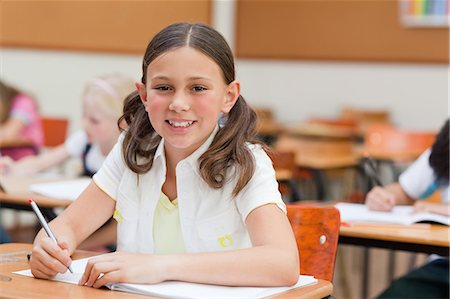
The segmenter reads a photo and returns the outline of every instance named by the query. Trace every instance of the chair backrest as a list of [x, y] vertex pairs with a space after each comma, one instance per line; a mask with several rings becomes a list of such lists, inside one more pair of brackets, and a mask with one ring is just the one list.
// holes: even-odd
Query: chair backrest
[[360, 134], [364, 134], [369, 126], [376, 124], [391, 124], [390, 113], [388, 110], [379, 109], [381, 110], [371, 109], [363, 109], [352, 107], [344, 107], [341, 111], [341, 117], [344, 119], [354, 120], [357, 124], [358, 130]]
[[364, 150], [369, 153], [379, 151], [384, 152], [397, 153], [418, 152], [420, 153], [424, 151], [433, 144], [436, 137], [436, 132], [426, 131], [422, 131], [406, 130], [386, 125], [373, 125], [368, 128], [364, 138]]
[[44, 147], [53, 147], [61, 144], [65, 142], [67, 136], [68, 122], [67, 118], [57, 117], [42, 117], [41, 120], [42, 125], [44, 134]]
[[300, 268], [301, 274], [312, 275], [316, 278], [326, 280], [332, 282], [333, 276], [338, 242], [340, 223], [340, 215], [338, 210], [332, 206], [287, 205], [287, 214], [295, 235], [300, 257]]

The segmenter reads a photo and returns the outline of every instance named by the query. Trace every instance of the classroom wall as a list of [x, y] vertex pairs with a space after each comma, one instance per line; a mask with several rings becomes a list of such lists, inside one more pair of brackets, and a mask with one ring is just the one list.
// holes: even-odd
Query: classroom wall
[[[448, 65], [440, 64], [383, 63], [367, 62], [281, 60], [237, 59], [237, 76], [242, 84], [242, 94], [252, 105], [273, 107], [277, 120], [287, 123], [300, 122], [311, 116], [337, 116], [342, 105], [351, 105], [363, 108], [390, 109], [394, 123], [403, 127], [419, 129], [437, 129], [449, 114], [448, 105]], [[67, 116], [71, 121], [71, 131], [81, 125], [81, 112], [80, 97], [85, 82], [93, 77], [110, 72], [122, 72], [138, 80], [140, 76], [141, 55], [127, 55], [86, 52], [1, 48], [1, 77], [11, 83], [21, 87], [35, 95], [39, 100], [42, 114]], [[217, 0], [212, 7], [213, 11], [213, 24], [234, 45], [234, 23], [235, 13], [233, 1], [221, 1]]]

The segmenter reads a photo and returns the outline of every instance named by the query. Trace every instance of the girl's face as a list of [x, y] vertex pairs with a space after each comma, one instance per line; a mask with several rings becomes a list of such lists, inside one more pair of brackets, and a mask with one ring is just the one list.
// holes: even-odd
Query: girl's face
[[147, 85], [137, 84], [138, 90], [153, 127], [158, 134], [165, 139], [165, 149], [167, 154], [175, 154], [186, 157], [195, 151], [209, 136], [216, 126], [220, 113], [228, 113], [235, 103], [239, 95], [240, 87], [238, 82], [234, 81], [227, 85], [224, 80], [220, 67], [209, 57], [197, 50], [186, 46], [165, 53], [152, 61], [147, 70]]
[[95, 100], [89, 98], [90, 96], [88, 93], [83, 101], [83, 127], [88, 137], [90, 143], [101, 145], [99, 146], [108, 145], [116, 141], [119, 133], [116, 120], [115, 120], [108, 116], [99, 109], [95, 104]]

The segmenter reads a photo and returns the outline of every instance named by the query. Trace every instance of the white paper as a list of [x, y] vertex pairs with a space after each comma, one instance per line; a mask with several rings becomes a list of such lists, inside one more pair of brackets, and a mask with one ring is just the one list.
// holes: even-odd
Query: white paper
[[[194, 283], [173, 281], [169, 281], [156, 284], [142, 284], [120, 283], [114, 283], [107, 285], [110, 289], [114, 290], [140, 294], [157, 296], [165, 298], [206, 298], [210, 299], [237, 298], [262, 298], [290, 290], [296, 288], [316, 283], [318, 281], [313, 276], [299, 275], [299, 281], [294, 286], [288, 287], [234, 287]], [[84, 259], [74, 260], [71, 265], [74, 272], [73, 274], [68, 271], [66, 273], [56, 275], [52, 280], [74, 284], [77, 284], [83, 274], [88, 258]], [[33, 277], [30, 270], [24, 270], [13, 272], [13, 273], [26, 276]]]
[[80, 179], [60, 181], [56, 182], [39, 183], [30, 185], [29, 189], [33, 192], [49, 197], [58, 199], [62, 199], [75, 200], [84, 190], [88, 186], [91, 181], [91, 178], [80, 178]]
[[450, 225], [450, 217], [433, 213], [429, 213], [421, 212], [415, 213], [413, 206], [395, 206], [392, 211], [386, 212], [369, 210], [366, 204], [344, 203], [339, 203], [334, 206], [340, 211], [341, 221], [352, 222], [374, 222], [390, 224], [398, 224], [409, 225], [420, 222], [434, 222], [446, 225]]

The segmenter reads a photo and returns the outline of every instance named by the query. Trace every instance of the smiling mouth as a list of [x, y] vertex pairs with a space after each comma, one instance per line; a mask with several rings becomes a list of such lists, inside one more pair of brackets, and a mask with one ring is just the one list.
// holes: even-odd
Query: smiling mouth
[[195, 122], [193, 121], [186, 121], [176, 122], [168, 120], [165, 122], [169, 123], [172, 127], [181, 128], [186, 128], [190, 126]]

